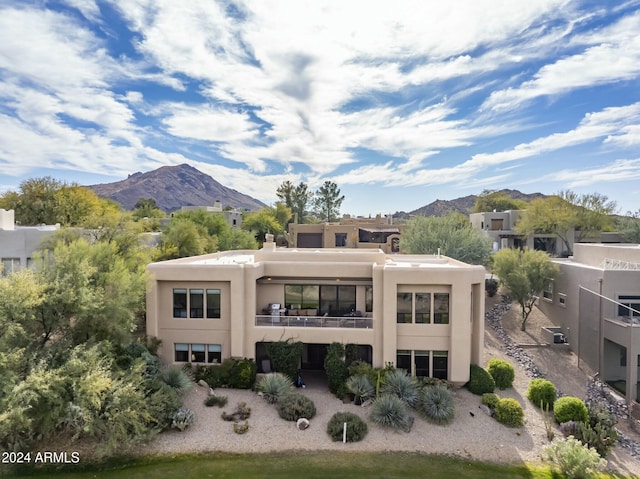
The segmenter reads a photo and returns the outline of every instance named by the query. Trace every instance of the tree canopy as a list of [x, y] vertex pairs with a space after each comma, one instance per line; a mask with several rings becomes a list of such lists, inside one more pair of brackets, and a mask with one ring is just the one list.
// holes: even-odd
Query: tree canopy
[[555, 234], [564, 244], [567, 255], [572, 252], [571, 234], [578, 243], [591, 234], [602, 231], [611, 226], [612, 222], [610, 215], [614, 212], [616, 207], [615, 202], [608, 201], [607, 197], [597, 193], [580, 195], [568, 190], [555, 195], [531, 201], [528, 207], [523, 213], [515, 227], [517, 233], [523, 235], [538, 233]]
[[315, 192], [315, 196], [313, 200], [314, 212], [320, 221], [327, 222], [337, 221], [339, 218], [341, 205], [345, 198], [344, 195], [340, 195], [340, 190], [335, 182], [325, 181], [321, 187]]
[[441, 254], [445, 255], [457, 260], [472, 264], [486, 264], [491, 252], [490, 240], [472, 227], [466, 217], [458, 213], [454, 213], [443, 217], [428, 217], [418, 216], [410, 219], [400, 238], [400, 247], [403, 252], [413, 254], [435, 254], [439, 250]]
[[640, 243], [640, 210], [633, 213], [628, 211], [626, 216], [618, 218], [617, 224], [622, 240], [629, 243]]
[[550, 283], [556, 279], [559, 273], [559, 267], [551, 261], [547, 253], [540, 251], [526, 249], [520, 250], [504, 248], [494, 254], [492, 271], [499, 279], [501, 284], [508, 290], [508, 294], [518, 302], [521, 307], [521, 330], [526, 331], [526, 323], [535, 302], [541, 293]]
[[276, 194], [280, 200], [284, 203], [284, 205], [291, 209], [293, 217], [293, 221], [299, 223], [303, 223], [307, 220], [309, 206], [310, 202], [313, 197], [313, 193], [309, 190], [308, 185], [302, 182], [295, 186], [288, 180], [282, 183], [276, 190]]
[[484, 190], [481, 194], [477, 196], [472, 212], [476, 213], [497, 211], [499, 212], [511, 210], [517, 210], [526, 209], [528, 204], [526, 201], [512, 198], [505, 193], [493, 190]]

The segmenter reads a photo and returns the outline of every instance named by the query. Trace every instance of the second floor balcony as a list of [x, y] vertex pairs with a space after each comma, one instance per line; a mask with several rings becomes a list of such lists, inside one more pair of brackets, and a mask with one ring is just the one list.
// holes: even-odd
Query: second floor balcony
[[347, 328], [352, 329], [356, 328], [365, 329], [369, 329], [373, 327], [373, 318], [364, 316], [349, 315], [337, 317], [327, 316], [289, 316], [273, 314], [274, 315], [265, 314], [261, 315], [256, 315], [255, 326], [282, 327], [296, 327], [319, 328]]

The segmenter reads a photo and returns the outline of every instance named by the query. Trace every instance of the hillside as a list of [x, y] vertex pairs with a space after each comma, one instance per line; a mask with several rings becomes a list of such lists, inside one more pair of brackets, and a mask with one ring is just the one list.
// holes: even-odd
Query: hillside
[[[477, 195], [470, 195], [451, 200], [436, 200], [424, 206], [410, 212], [408, 215], [435, 216], [443, 216], [451, 212], [457, 212], [468, 215], [476, 202]], [[525, 194], [517, 190], [503, 189], [498, 191], [514, 199], [521, 199], [528, 202], [534, 199], [546, 197], [540, 193]]]
[[216, 200], [221, 202], [222, 206], [229, 206], [240, 209], [257, 210], [264, 206], [262, 202], [221, 184], [210, 176], [186, 164], [174, 166], [165, 166], [149, 172], [132, 174], [127, 179], [116, 182], [89, 186], [98, 196], [114, 200], [120, 204], [124, 209], [132, 210], [140, 198], [153, 198], [161, 209], [166, 212], [172, 212], [183, 206], [213, 206]]

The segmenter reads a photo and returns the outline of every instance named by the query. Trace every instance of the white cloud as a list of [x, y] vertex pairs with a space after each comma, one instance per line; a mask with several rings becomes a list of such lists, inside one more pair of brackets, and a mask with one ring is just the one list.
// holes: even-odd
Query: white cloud
[[616, 160], [608, 164], [595, 168], [564, 169], [554, 173], [545, 176], [545, 180], [558, 182], [565, 185], [569, 188], [574, 188], [595, 185], [601, 185], [602, 183], [626, 181], [631, 181], [640, 179], [640, 159], [631, 159], [629, 160]]

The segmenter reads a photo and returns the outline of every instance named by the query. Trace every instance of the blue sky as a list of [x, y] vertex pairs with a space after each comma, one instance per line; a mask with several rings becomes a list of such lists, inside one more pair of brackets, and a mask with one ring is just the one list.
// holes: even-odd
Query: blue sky
[[245, 2], [202, 0], [0, 0], [0, 191], [15, 190], [25, 178], [49, 175], [61, 180], [89, 184], [117, 181], [134, 172], [187, 162], [228, 186], [268, 203], [276, 201], [275, 190], [283, 181], [306, 182], [314, 189], [327, 179], [337, 183], [346, 197], [342, 212], [364, 215], [414, 209], [438, 199], [451, 199], [489, 189], [509, 188], [551, 194], [567, 189], [582, 193], [598, 192], [617, 202], [621, 213], [640, 209], [640, 0], [625, 1], [505, 0], [303, 2], [279, 0]]

